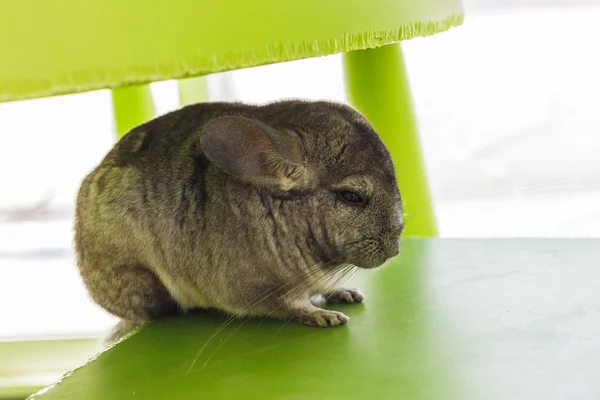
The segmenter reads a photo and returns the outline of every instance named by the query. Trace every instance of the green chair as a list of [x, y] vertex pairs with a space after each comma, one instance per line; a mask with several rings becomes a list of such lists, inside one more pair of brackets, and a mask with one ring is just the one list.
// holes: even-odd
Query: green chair
[[[155, 115], [148, 84], [159, 80], [178, 79], [181, 105], [206, 100], [206, 91], [201, 76], [217, 72], [338, 53], [343, 53], [348, 96], [351, 102], [370, 119], [388, 146], [397, 166], [397, 175], [404, 198], [405, 213], [411, 215], [407, 235], [436, 236], [437, 230], [423, 162], [408, 83], [399, 41], [439, 33], [463, 22], [462, 0], [312, 0], [292, 1], [270, 0], [181, 0], [177, 1], [117, 0], [94, 1], [56, 0], [52, 1], [4, 0], [0, 8], [0, 102], [37, 98], [102, 89], [111, 89], [117, 137]], [[41, 345], [49, 358], [60, 358], [60, 369], [66, 360], [80, 360], [66, 355], [67, 349]], [[26, 382], [21, 386], [29, 390], [36, 388], [36, 382]], [[24, 393], [16, 389], [3, 392], [17, 396]], [[13, 346], [10, 354], [17, 358], [19, 351]], [[18, 348], [38, 348], [31, 344], [22, 344]], [[88, 348], [86, 344], [78, 343], [79, 348]]]
[[[461, 0], [308, 0], [298, 1], [258, 0], [254, 1], [228, 0], [208, 1], [190, 0], [148, 2], [143, 0], [85, 2], [68, 0], [46, 2], [27, 0], [8, 0], [3, 2], [0, 14], [0, 101], [19, 100], [108, 88], [112, 89], [117, 135], [124, 135], [129, 129], [155, 116], [147, 83], [160, 80], [188, 78], [223, 71], [343, 52], [349, 98], [372, 122], [388, 146], [398, 166], [397, 173], [405, 204], [405, 212], [412, 217], [406, 234], [435, 236], [437, 232], [401, 50], [397, 41], [438, 33], [461, 23], [463, 18]], [[197, 80], [181, 80], [180, 95], [183, 104], [205, 100], [201, 85]]]

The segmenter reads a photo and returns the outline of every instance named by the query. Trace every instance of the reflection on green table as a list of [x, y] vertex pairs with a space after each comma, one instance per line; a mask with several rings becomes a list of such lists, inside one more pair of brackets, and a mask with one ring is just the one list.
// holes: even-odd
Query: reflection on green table
[[366, 272], [356, 281], [367, 297], [364, 304], [335, 307], [351, 316], [350, 324], [340, 328], [318, 329], [268, 320], [237, 321], [223, 327], [226, 317], [212, 313], [200, 313], [154, 321], [84, 366], [70, 373], [59, 383], [33, 398], [40, 399], [187, 399], [191, 398], [330, 399], [421, 399], [600, 398], [600, 384], [596, 383], [600, 370], [600, 321], [597, 291], [599, 280], [600, 241], [549, 241], [527, 240], [469, 241], [432, 240], [407, 240], [402, 255], [379, 272]]

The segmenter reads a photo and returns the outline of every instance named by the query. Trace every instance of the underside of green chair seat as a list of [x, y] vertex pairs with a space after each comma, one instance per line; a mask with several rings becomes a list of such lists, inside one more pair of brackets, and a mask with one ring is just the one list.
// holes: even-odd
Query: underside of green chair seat
[[176, 79], [253, 66], [375, 47], [415, 37], [438, 33], [463, 22], [461, 0], [309, 0], [295, 1], [263, 0], [259, 1], [231, 0], [206, 1], [190, 0], [148, 2], [144, 0], [86, 2], [67, 0], [44, 2], [29, 0], [7, 0], [2, 2], [0, 20], [0, 102], [140, 84], [169, 79]]

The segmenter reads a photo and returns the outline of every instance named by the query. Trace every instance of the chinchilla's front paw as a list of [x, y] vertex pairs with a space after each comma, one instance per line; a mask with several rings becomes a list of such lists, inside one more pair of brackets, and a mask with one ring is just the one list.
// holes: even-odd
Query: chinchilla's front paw
[[359, 289], [355, 288], [339, 288], [326, 293], [324, 296], [327, 302], [334, 303], [356, 303], [364, 301], [364, 296]]

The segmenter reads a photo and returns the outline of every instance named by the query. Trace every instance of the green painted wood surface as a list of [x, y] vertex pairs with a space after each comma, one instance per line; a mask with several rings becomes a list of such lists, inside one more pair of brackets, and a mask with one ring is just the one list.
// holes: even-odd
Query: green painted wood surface
[[5, 62], [0, 62], [0, 102], [148, 83], [161, 80], [185, 78], [221, 71], [374, 47], [414, 37], [435, 34], [462, 23], [463, 11], [461, 0], [313, 0], [291, 1], [269, 0], [179, 0], [175, 3], [167, 1], [127, 0], [80, 1], [76, 0], [1, 0], [0, 5], [0, 55]]
[[345, 76], [349, 101], [370, 120], [385, 143], [394, 161], [399, 187], [403, 196], [403, 204], [406, 221], [406, 235], [425, 236], [437, 236], [437, 228], [434, 210], [429, 190], [426, 170], [423, 158], [409, 84], [400, 44], [393, 44], [374, 49], [349, 52], [344, 54]]
[[42, 400], [61, 399], [229, 399], [246, 398], [269, 399], [454, 399], [458, 400], [533, 399], [600, 399], [600, 303], [598, 292], [600, 285], [600, 240], [462, 240], [414, 239], [406, 241], [401, 255], [380, 271], [363, 273], [356, 282], [366, 294], [365, 304], [337, 306], [352, 318], [348, 325], [338, 328], [320, 329], [268, 320], [237, 321], [220, 330], [225, 318], [216, 314], [200, 313], [154, 321], [86, 365], [66, 375], [58, 384], [33, 398]]

